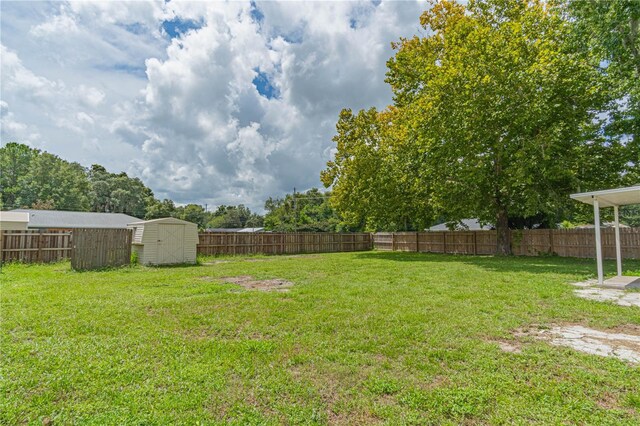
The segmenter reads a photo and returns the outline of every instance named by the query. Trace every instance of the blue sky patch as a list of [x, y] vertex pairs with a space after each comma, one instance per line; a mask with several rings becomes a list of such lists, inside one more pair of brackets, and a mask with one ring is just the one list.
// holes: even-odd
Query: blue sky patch
[[127, 24], [119, 25], [127, 31], [133, 34], [140, 35], [145, 33], [146, 32], [146, 28], [140, 23], [135, 23], [131, 24]]
[[98, 65], [94, 67], [97, 69], [103, 71], [114, 71], [133, 75], [139, 78], [147, 79], [147, 78], [145, 65], [139, 66], [123, 63], [117, 63], [112, 65]]
[[303, 24], [294, 29], [294, 30], [287, 33], [280, 33], [284, 40], [291, 44], [299, 44], [303, 42], [303, 38], [305, 31], [306, 24]]
[[255, 2], [256, 1], [251, 1], [251, 5], [250, 14], [254, 22], [260, 23], [264, 20], [264, 15]]
[[193, 29], [198, 29], [202, 27], [201, 23], [199, 23], [193, 20], [184, 20], [177, 18], [171, 20], [167, 20], [163, 21], [161, 25], [166, 34], [171, 38], [176, 38], [189, 31]]
[[277, 88], [273, 86], [267, 74], [263, 72], [258, 69], [254, 69], [258, 75], [253, 79], [253, 83], [257, 90], [260, 95], [265, 97], [268, 99], [276, 98], [279, 94]]

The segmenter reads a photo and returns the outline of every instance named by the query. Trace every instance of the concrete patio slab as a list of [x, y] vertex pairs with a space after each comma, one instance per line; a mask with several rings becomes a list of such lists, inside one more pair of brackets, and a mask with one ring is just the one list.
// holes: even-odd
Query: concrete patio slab
[[612, 278], [608, 279], [603, 282], [602, 287], [609, 288], [619, 289], [623, 290], [625, 289], [640, 288], [640, 277], [628, 276], [617, 276]]
[[573, 292], [579, 297], [586, 299], [602, 302], [612, 302], [622, 306], [640, 307], [640, 292], [632, 292], [621, 289], [613, 288], [605, 288], [597, 286], [597, 280], [590, 280], [584, 282], [574, 283], [573, 285], [580, 288]]

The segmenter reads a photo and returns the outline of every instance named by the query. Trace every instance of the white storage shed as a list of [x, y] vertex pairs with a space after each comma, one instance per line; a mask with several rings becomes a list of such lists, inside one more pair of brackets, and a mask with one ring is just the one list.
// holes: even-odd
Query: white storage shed
[[131, 223], [127, 226], [133, 230], [132, 252], [136, 253], [140, 263], [146, 265], [158, 265], [188, 263], [195, 263], [197, 254], [198, 234], [197, 224], [174, 218], [161, 218], [152, 220]]

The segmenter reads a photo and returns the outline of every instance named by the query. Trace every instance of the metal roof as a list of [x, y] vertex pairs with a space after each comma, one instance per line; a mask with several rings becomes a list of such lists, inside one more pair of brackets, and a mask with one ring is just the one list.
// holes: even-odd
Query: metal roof
[[229, 233], [248, 233], [263, 232], [265, 228], [261, 227], [256, 227], [254, 228], [208, 228], [204, 231], [208, 232]]
[[628, 187], [580, 193], [570, 195], [571, 198], [581, 202], [593, 205], [594, 200], [597, 199], [599, 203], [600, 207], [604, 207], [621, 206], [633, 204], [640, 204], [640, 185]]
[[[487, 230], [491, 229], [491, 225], [481, 225], [477, 219], [463, 219], [456, 223], [453, 229], [458, 230]], [[446, 222], [430, 227], [429, 230], [432, 231], [448, 231], [449, 227], [446, 225], [451, 222]]]
[[171, 217], [164, 218], [160, 218], [143, 221], [136, 219], [136, 221], [127, 224], [131, 226], [138, 225], [143, 225], [151, 223], [164, 223], [190, 225], [197, 225], [195, 223], [175, 218]]
[[251, 227], [249, 228], [244, 228], [239, 230], [238, 232], [241, 233], [253, 233], [260, 232], [264, 231], [264, 227]]
[[65, 229], [78, 228], [127, 228], [128, 223], [139, 221], [140, 219], [121, 213], [107, 213], [87, 212], [27, 209], [16, 209], [11, 212], [25, 212], [29, 214], [29, 221], [28, 228], [61, 228]]

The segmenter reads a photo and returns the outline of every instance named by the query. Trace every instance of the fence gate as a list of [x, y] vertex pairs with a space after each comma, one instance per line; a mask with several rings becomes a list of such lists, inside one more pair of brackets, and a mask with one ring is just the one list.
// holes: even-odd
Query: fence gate
[[121, 266], [129, 264], [131, 255], [132, 231], [128, 229], [74, 229], [73, 233], [71, 263], [72, 268], [78, 270], [87, 270]]

